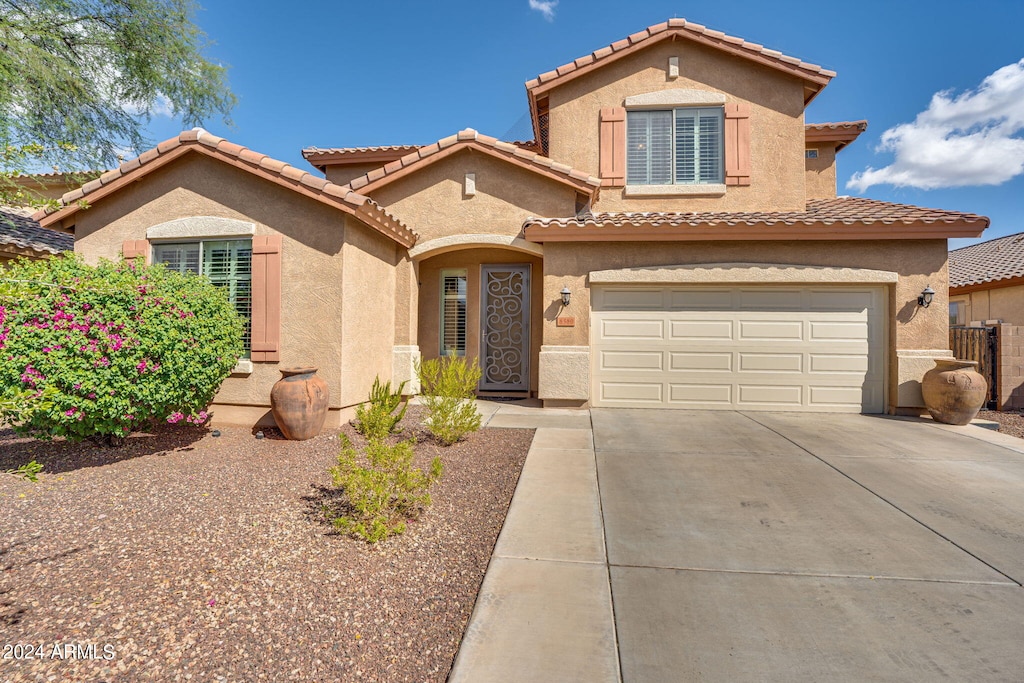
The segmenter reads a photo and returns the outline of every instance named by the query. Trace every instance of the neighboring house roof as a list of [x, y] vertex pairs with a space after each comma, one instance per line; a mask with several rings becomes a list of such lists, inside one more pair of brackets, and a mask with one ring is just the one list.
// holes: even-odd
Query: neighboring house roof
[[493, 157], [504, 160], [532, 172], [571, 186], [578, 190], [592, 195], [601, 185], [600, 179], [543, 156], [534, 151], [479, 133], [472, 129], [465, 129], [433, 144], [422, 147], [384, 166], [352, 180], [347, 187], [361, 192], [368, 193], [457, 152], [467, 149], [477, 150]]
[[302, 150], [303, 157], [319, 170], [324, 171], [325, 167], [335, 165], [360, 164], [370, 162], [380, 162], [380, 166], [419, 149], [421, 145], [390, 145], [386, 146], [354, 147], [350, 148], [329, 148], [323, 149], [315, 147], [306, 148]]
[[533, 241], [565, 241], [582, 238], [615, 240], [622, 239], [832, 239], [912, 239], [967, 236], [978, 236], [989, 224], [989, 218], [975, 214], [926, 208], [862, 198], [809, 199], [804, 211], [778, 212], [636, 212], [588, 214], [565, 218], [532, 218], [525, 221], [526, 238]]
[[819, 142], [832, 141], [836, 142], [835, 151], [839, 151], [852, 142], [867, 129], [868, 122], [864, 120], [857, 121], [805, 124], [805, 140], [809, 142]]
[[0, 252], [9, 251], [23, 255], [40, 256], [53, 255], [74, 249], [74, 237], [69, 234], [45, 228], [30, 217], [30, 210], [18, 207], [1, 206], [0, 211]]
[[1024, 279], [1024, 233], [1018, 233], [954, 250], [949, 251], [949, 285], [951, 290], [963, 288], [980, 289], [1021, 284]]
[[60, 207], [44, 209], [33, 216], [43, 226], [59, 224], [83, 208], [83, 203], [93, 204], [128, 184], [188, 153], [199, 153], [218, 160], [355, 216], [371, 227], [406, 247], [412, 246], [416, 241], [417, 235], [403, 223], [367, 197], [305, 171], [228, 141], [197, 127], [165, 141], [150, 150], [62, 197]]

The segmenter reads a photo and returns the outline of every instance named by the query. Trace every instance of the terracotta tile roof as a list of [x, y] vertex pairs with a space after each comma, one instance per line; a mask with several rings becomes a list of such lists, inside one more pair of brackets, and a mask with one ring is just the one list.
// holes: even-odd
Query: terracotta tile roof
[[954, 250], [949, 251], [949, 286], [952, 288], [995, 283], [1005, 280], [1024, 277], [1024, 233], [1018, 233]]
[[531, 218], [526, 221], [526, 226], [553, 227], [643, 227], [737, 225], [766, 226], [781, 224], [791, 225], [834, 224], [895, 224], [976, 223], [986, 228], [990, 219], [980, 215], [883, 202], [864, 198], [841, 197], [830, 199], [809, 199], [805, 211], [783, 212], [643, 212], [599, 213], [567, 218]]
[[816, 84], [820, 90], [837, 74], [818, 65], [804, 62], [758, 44], [746, 41], [680, 18], [675, 18], [647, 28], [626, 38], [543, 74], [525, 83], [528, 91], [547, 90], [554, 84], [569, 80], [604, 63], [672, 36], [679, 36], [732, 53], [798, 76]]
[[350, 181], [348, 187], [355, 191], [371, 192], [381, 186], [462, 149], [471, 148], [505, 160], [531, 171], [570, 185], [582, 191], [591, 193], [602, 185], [600, 179], [543, 156], [532, 150], [479, 133], [472, 129], [465, 129], [433, 144], [425, 146], [382, 167]]
[[833, 122], [810, 124], [805, 124], [805, 140], [810, 141], [836, 141], [836, 151], [840, 150], [852, 142], [867, 129], [868, 123], [865, 119], [856, 121]]
[[79, 188], [62, 196], [61, 207], [45, 209], [32, 217], [44, 226], [55, 224], [81, 210], [83, 201], [92, 203], [114, 192], [122, 186], [137, 179], [186, 153], [200, 153], [231, 165], [355, 216], [368, 225], [406, 247], [414, 245], [417, 238], [414, 232], [367, 197], [307, 172], [216, 136], [200, 128], [194, 128], [159, 144], [154, 148], [87, 183]]
[[[44, 254], [56, 254], [74, 249], [74, 237], [69, 234], [45, 228], [30, 217], [30, 211], [24, 208], [0, 206], [0, 245], [10, 245], [21, 249], [25, 249]], [[4, 248], [0, 246], [0, 252]]]
[[369, 153], [390, 152], [397, 152], [406, 153], [419, 149], [420, 145], [389, 145], [385, 146], [350, 147], [332, 148], [326, 148], [310, 147], [302, 150], [303, 157], [308, 160], [318, 157], [329, 156], [341, 156], [345, 155], [358, 156], [362, 156]]

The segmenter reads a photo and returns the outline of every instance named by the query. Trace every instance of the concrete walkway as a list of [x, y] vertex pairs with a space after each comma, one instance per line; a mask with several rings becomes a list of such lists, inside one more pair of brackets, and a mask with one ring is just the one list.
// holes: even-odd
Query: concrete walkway
[[855, 415], [607, 410], [553, 411], [508, 404], [483, 404], [490, 427], [539, 427], [450, 678], [454, 681], [554, 681], [807, 680], [1020, 680], [1024, 665], [1024, 464], [1024, 441], [977, 427], [951, 428], [926, 421]]

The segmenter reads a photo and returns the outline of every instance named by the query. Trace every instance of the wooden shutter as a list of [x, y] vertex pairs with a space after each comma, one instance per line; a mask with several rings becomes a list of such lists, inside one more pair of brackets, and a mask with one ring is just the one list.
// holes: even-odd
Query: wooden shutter
[[750, 105], [746, 103], [727, 103], [724, 110], [725, 124], [724, 136], [725, 152], [725, 166], [726, 184], [734, 186], [750, 185], [751, 166], [750, 143]]
[[282, 267], [281, 263], [282, 241], [281, 235], [253, 236], [252, 249], [252, 303], [251, 360], [255, 362], [276, 362], [280, 361]]
[[603, 186], [624, 186], [626, 174], [626, 109], [619, 107], [601, 109], [600, 116], [600, 175]]
[[150, 264], [150, 244], [148, 240], [143, 239], [141, 240], [128, 240], [123, 243], [122, 250], [123, 260], [129, 260], [134, 259], [140, 256], [144, 257], [146, 263]]

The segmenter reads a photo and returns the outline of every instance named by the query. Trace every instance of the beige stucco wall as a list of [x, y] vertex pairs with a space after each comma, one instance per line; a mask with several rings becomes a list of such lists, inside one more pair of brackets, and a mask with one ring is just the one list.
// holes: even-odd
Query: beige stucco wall
[[[524, 220], [530, 216], [572, 216], [575, 212], [576, 192], [574, 188], [536, 174], [513, 164], [481, 152], [467, 149], [440, 160], [367, 194], [397, 217], [412, 227], [420, 236], [420, 243], [446, 235], [479, 233], [506, 235], [520, 235]], [[466, 173], [475, 173], [476, 195], [464, 196], [464, 184]]]
[[324, 174], [327, 180], [334, 183], [342, 185], [346, 184], [353, 179], [366, 174], [370, 171], [386, 165], [379, 161], [358, 164], [327, 166]]
[[[914, 407], [921, 401], [916, 383], [931, 364], [932, 351], [948, 350], [948, 327], [946, 285], [948, 280], [946, 240], [901, 240], [897, 241], [690, 242], [604, 243], [549, 242], [545, 244], [544, 302], [556, 301], [563, 286], [573, 292], [570, 308], [560, 315], [575, 315], [576, 327], [556, 327], [557, 309], [545, 310], [543, 346], [585, 347], [590, 345], [590, 291], [587, 276], [590, 271], [647, 266], [710, 263], [773, 263], [830, 266], [892, 271], [899, 275], [898, 282], [889, 288], [889, 407], [898, 405]], [[916, 298], [929, 283], [936, 292], [933, 305], [926, 309], [917, 306]], [[900, 359], [911, 351], [926, 351], [922, 361]], [[917, 365], [926, 366], [918, 375]], [[901, 361], [905, 367], [901, 374]]]
[[419, 267], [419, 346], [423, 359], [439, 358], [440, 350], [440, 286], [441, 270], [465, 268], [467, 272], [467, 358], [480, 357], [481, 318], [480, 313], [481, 287], [481, 265], [501, 263], [531, 264], [531, 299], [530, 388], [534, 393], [537, 389], [538, 369], [537, 360], [544, 331], [542, 321], [547, 312], [548, 302], [545, 298], [542, 260], [525, 254], [503, 249], [467, 249], [447, 253], [424, 260]]
[[[393, 330], [392, 315], [385, 310], [382, 324], [371, 320], [345, 326], [344, 315], [360, 316], [360, 312], [344, 305], [343, 291], [348, 286], [356, 290], [357, 301], [368, 302], [362, 289], [382, 289], [385, 296], [393, 296], [393, 279], [380, 276], [396, 258], [397, 246], [340, 211], [232, 167], [193, 153], [152, 173], [77, 215], [76, 251], [92, 262], [100, 258], [118, 258], [124, 240], [145, 239], [147, 228], [171, 220], [196, 216], [212, 216], [254, 222], [257, 235], [282, 233], [282, 331], [280, 363], [255, 363], [251, 376], [229, 376], [217, 394], [215, 404], [269, 407], [269, 390], [280, 377], [278, 368], [313, 364], [328, 384], [333, 409], [364, 397], [370, 388], [364, 375], [389, 370]], [[368, 370], [343, 376], [343, 360], [354, 358]], [[388, 353], [378, 360], [377, 356], [385, 345]]]
[[[626, 97], [668, 89], [694, 89], [726, 94], [727, 102], [748, 102], [751, 106], [751, 186], [729, 187], [723, 197], [694, 197], [624, 198], [622, 188], [602, 188], [596, 211], [762, 211], [803, 209], [805, 200], [803, 85], [796, 77], [683, 39], [658, 43], [553, 89], [549, 95], [550, 124], [549, 157], [596, 176], [599, 172], [599, 142], [600, 110], [607, 107], [622, 107]], [[681, 76], [672, 80], [668, 77], [668, 58], [678, 56]]]
[[1024, 325], [1024, 285], [1000, 287], [972, 292], [965, 294], [955, 294], [950, 296], [950, 301], [963, 301], [966, 305], [966, 322], [993, 320], [998, 320], [1013, 325]]
[[824, 143], [806, 143], [805, 149], [818, 149], [818, 158], [814, 159], [805, 158], [805, 165], [806, 169], [805, 180], [807, 199], [820, 198], [833, 198], [837, 195], [836, 178], [836, 156], [834, 143], [826, 142]]

